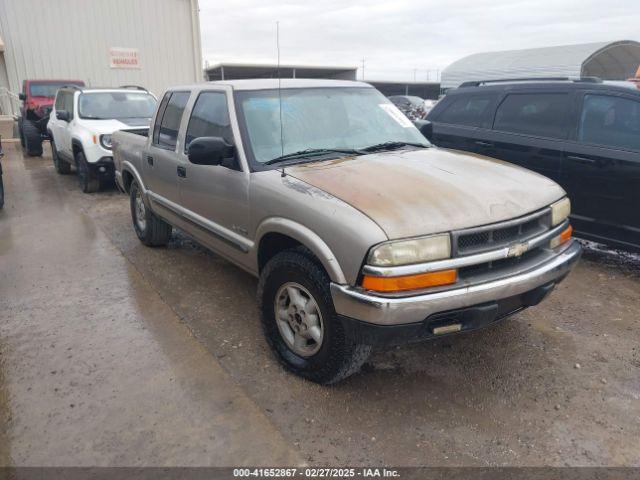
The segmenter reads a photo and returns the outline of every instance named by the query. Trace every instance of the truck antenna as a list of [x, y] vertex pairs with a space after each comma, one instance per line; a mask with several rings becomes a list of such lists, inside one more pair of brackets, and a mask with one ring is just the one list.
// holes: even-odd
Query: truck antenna
[[[276, 21], [276, 36], [277, 58], [278, 89], [279, 111], [280, 134], [281, 148], [281, 156], [284, 156], [284, 146], [283, 131], [282, 108], [281, 85], [280, 56], [279, 28], [279, 21]], [[282, 177], [286, 176], [284, 167], [282, 168]]]

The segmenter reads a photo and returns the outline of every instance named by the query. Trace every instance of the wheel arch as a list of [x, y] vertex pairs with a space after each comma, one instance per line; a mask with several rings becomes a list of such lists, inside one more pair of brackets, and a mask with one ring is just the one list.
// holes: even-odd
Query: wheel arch
[[129, 161], [123, 161], [121, 171], [123, 187], [126, 193], [129, 193], [131, 184], [135, 180], [141, 189], [144, 196], [146, 196], [146, 188], [140, 176], [137, 171]]
[[72, 153], [75, 161], [76, 154], [80, 152], [84, 152], [84, 150], [83, 145], [81, 140], [77, 138], [72, 138]]
[[292, 220], [279, 217], [272, 217], [263, 221], [259, 226], [256, 233], [256, 252], [258, 272], [260, 272], [268, 260], [281, 251], [300, 245], [310, 250], [321, 263], [332, 281], [341, 284], [348, 283], [337, 259], [330, 248], [322, 238], [309, 228]]

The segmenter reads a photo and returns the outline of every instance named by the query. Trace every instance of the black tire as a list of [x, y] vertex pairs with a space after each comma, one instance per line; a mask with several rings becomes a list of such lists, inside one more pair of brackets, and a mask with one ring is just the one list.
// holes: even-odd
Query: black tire
[[[335, 383], [357, 372], [367, 359], [371, 351], [371, 346], [359, 343], [348, 336], [334, 308], [329, 287], [330, 279], [321, 265], [307, 249], [300, 247], [295, 249], [284, 251], [274, 256], [266, 265], [261, 273], [258, 288], [258, 299], [265, 336], [271, 348], [280, 362], [289, 370], [316, 383], [325, 384]], [[275, 307], [278, 293], [284, 285], [293, 282], [300, 285], [310, 293], [320, 312], [323, 326], [323, 335], [318, 351], [310, 356], [302, 356], [293, 351], [281, 334], [276, 321]]]
[[42, 156], [43, 153], [42, 138], [40, 131], [33, 122], [27, 119], [23, 119], [22, 123], [23, 141], [24, 150], [28, 156]]
[[0, 209], [2, 209], [4, 205], [4, 190], [2, 176], [0, 173]]
[[98, 191], [100, 187], [99, 178], [94, 170], [87, 162], [83, 152], [81, 151], [76, 153], [76, 162], [78, 179], [81, 190], [85, 193], [94, 193]]
[[[143, 244], [150, 247], [163, 246], [167, 244], [171, 237], [172, 231], [172, 226], [155, 215], [143, 202], [140, 189], [136, 181], [132, 181], [130, 188], [130, 206], [133, 226], [138, 237]], [[138, 199], [142, 204], [142, 212], [138, 211]], [[137, 219], [138, 214], [144, 219], [144, 224]]]
[[69, 174], [71, 170], [71, 165], [60, 157], [58, 153], [57, 148], [53, 139], [51, 136], [50, 146], [51, 145], [52, 156], [53, 162], [55, 169], [58, 174]]

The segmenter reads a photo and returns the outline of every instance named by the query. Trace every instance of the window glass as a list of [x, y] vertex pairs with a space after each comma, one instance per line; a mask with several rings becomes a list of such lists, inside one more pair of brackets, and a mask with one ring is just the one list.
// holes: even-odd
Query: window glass
[[457, 99], [442, 112], [437, 120], [439, 122], [457, 125], [473, 126], [480, 127], [487, 112], [497, 95], [473, 95], [471, 96], [463, 96]]
[[580, 141], [622, 149], [640, 150], [640, 102], [621, 97], [598, 95], [586, 95], [580, 121], [578, 137]]
[[55, 109], [58, 110], [64, 110], [64, 101], [65, 93], [63, 92], [59, 92], [56, 97], [55, 104]]
[[508, 95], [498, 108], [494, 124], [494, 129], [506, 132], [518, 133], [553, 138], [566, 138], [568, 131], [567, 112], [570, 107], [569, 95], [565, 93], [540, 93], [538, 94], [514, 94]]
[[74, 110], [73, 106], [74, 94], [73, 92], [66, 92], [64, 96], [63, 105], [63, 109], [67, 111], [72, 117], [74, 114]]
[[151, 94], [144, 92], [120, 92], [92, 92], [84, 93], [80, 96], [78, 104], [79, 112], [79, 116], [86, 119], [119, 119], [142, 118], [150, 118], [153, 114], [156, 104], [156, 100]]
[[246, 130], [247, 147], [256, 162], [263, 163], [280, 156], [308, 149], [359, 149], [385, 142], [404, 142], [430, 145], [405, 115], [378, 91], [372, 88], [331, 87], [321, 88], [246, 91], [237, 91], [241, 127]]
[[160, 124], [162, 120], [164, 112], [166, 108], [168, 102], [171, 96], [172, 92], [166, 92], [162, 99], [158, 109], [155, 121], [152, 140], [153, 140], [152, 144], [157, 144], [159, 138]]
[[203, 92], [198, 98], [193, 108], [186, 133], [185, 146], [185, 151], [192, 140], [201, 137], [223, 137], [228, 143], [233, 143], [233, 138], [228, 111], [226, 97], [225, 93], [215, 92]]
[[31, 83], [29, 88], [29, 92], [30, 96], [35, 97], [42, 97], [51, 98], [55, 97], [57, 90], [65, 85], [68, 85], [68, 83]]
[[157, 143], [161, 147], [169, 149], [175, 149], [177, 142], [178, 133], [183, 113], [190, 94], [189, 92], [173, 92], [168, 102], [162, 117], [158, 134]]

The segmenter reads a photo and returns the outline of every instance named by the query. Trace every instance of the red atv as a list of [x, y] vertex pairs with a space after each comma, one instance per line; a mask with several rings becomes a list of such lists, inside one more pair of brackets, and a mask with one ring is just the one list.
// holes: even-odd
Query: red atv
[[23, 103], [20, 110], [21, 114], [18, 122], [21, 144], [28, 156], [41, 156], [43, 151], [42, 146], [43, 139], [46, 138], [46, 127], [57, 90], [64, 85], [72, 85], [85, 86], [84, 82], [80, 80], [24, 80], [22, 90], [19, 96]]

